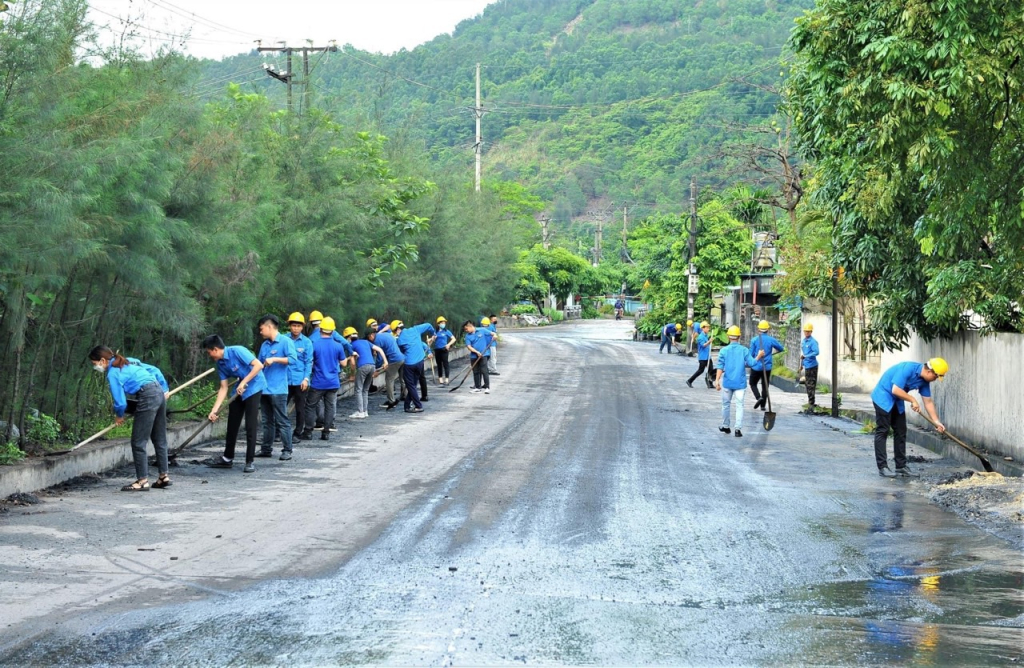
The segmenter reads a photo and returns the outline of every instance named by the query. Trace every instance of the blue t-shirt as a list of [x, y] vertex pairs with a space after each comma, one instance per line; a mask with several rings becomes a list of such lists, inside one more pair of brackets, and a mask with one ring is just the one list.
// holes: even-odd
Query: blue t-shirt
[[663, 336], [668, 337], [674, 337], [677, 335], [678, 331], [675, 326], [674, 323], [670, 323], [663, 328]]
[[[478, 328], [472, 333], [466, 335], [465, 340], [466, 345], [471, 347], [478, 351], [483, 352], [485, 357], [490, 357], [490, 340], [493, 335], [490, 331], [484, 328]], [[477, 359], [477, 355], [471, 352], [471, 359]]]
[[703, 331], [700, 325], [700, 323], [694, 322], [692, 326], [693, 333], [699, 336]]
[[357, 367], [361, 367], [369, 365], [375, 365], [373, 350], [373, 343], [365, 339], [358, 339], [351, 344], [354, 352], [357, 356]]
[[114, 412], [119, 417], [123, 417], [127, 408], [127, 401], [126, 394], [135, 394], [143, 387], [149, 384], [158, 382], [151, 372], [139, 365], [129, 363], [124, 368], [119, 368], [112, 365], [108, 366], [107, 374], [107, 381], [112, 395]]
[[294, 364], [289, 363], [288, 372], [288, 379], [289, 385], [296, 386], [300, 386], [303, 380], [310, 381], [312, 370], [313, 352], [312, 341], [301, 333], [297, 338], [288, 333], [296, 352], [296, 359]]
[[384, 351], [388, 363], [404, 362], [405, 357], [400, 349], [394, 336], [390, 331], [378, 331], [374, 343]]
[[331, 390], [340, 388], [340, 363], [347, 358], [343, 346], [331, 337], [326, 338], [322, 337], [313, 340], [314, 359], [311, 383], [311, 388], [317, 390]]
[[399, 347], [404, 354], [404, 360], [406, 365], [413, 365], [422, 362], [425, 358], [423, 342], [423, 334], [431, 335], [435, 333], [434, 327], [428, 323], [421, 324], [403, 329], [397, 341]]
[[456, 338], [454, 333], [446, 328], [436, 330], [436, 339], [433, 346], [435, 350], [442, 349], [446, 347], [449, 341]]
[[711, 344], [711, 340], [709, 336], [702, 331], [701, 332], [697, 339], [698, 351], [698, 360], [707, 360], [710, 358]]
[[820, 353], [818, 343], [812, 336], [802, 338], [801, 349], [803, 358], [803, 368], [813, 368], [818, 366], [817, 356]]
[[[235, 378], [240, 380], [246, 377], [252, 370], [251, 362], [257, 358], [249, 350], [242, 346], [227, 346], [224, 350], [224, 355], [222, 359], [217, 361], [216, 365], [221, 381]], [[243, 401], [257, 393], [265, 390], [267, 386], [264, 374], [261, 370], [248, 384], [242, 396]]]
[[736, 341], [731, 343], [720, 351], [716, 365], [716, 369], [722, 369], [724, 372], [722, 380], [722, 387], [726, 389], [737, 390], [745, 388], [747, 380], [746, 367], [753, 365], [755, 361], [746, 347]]
[[896, 405], [900, 414], [905, 413], [905, 402], [897, 398], [892, 392], [893, 385], [907, 392], [918, 390], [921, 397], [931, 397], [930, 388], [930, 383], [920, 376], [925, 364], [908, 361], [896, 364], [888, 369], [882, 376], [871, 395], [872, 401], [881, 408], [888, 412]]
[[132, 365], [140, 366], [150, 372], [155, 378], [165, 392], [169, 392], [169, 387], [165, 378], [160, 369], [152, 365], [147, 364], [136, 358], [131, 357], [127, 357], [128, 362]]
[[288, 357], [288, 365], [276, 364], [265, 366], [263, 372], [267, 385], [266, 393], [270, 395], [283, 395], [288, 393], [289, 377], [289, 371], [292, 365], [297, 363], [297, 356], [295, 347], [292, 340], [279, 332], [275, 341], [265, 340], [260, 348], [258, 359], [265, 364], [268, 358]]
[[493, 320], [490, 325], [486, 328], [493, 334], [492, 339], [490, 347], [496, 348], [498, 344], [497, 336], [496, 325]]
[[781, 343], [773, 337], [769, 335], [758, 334], [751, 342], [749, 351], [752, 357], [756, 357], [763, 343], [765, 353], [765, 357], [761, 360], [756, 362], [752, 367], [753, 370], [760, 371], [763, 369], [771, 370], [773, 366], [772, 358], [774, 353], [783, 351], [784, 349]]

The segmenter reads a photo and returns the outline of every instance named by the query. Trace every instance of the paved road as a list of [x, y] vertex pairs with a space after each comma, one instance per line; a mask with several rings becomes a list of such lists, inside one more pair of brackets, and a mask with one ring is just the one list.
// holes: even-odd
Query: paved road
[[3, 623], [0, 657], [5, 663], [334, 664], [463, 665], [524, 663], [705, 665], [765, 663], [983, 665], [1023, 660], [1024, 578], [1020, 553], [929, 503], [913, 483], [877, 478], [867, 437], [836, 430], [825, 421], [795, 415], [799, 398], [777, 396], [778, 426], [767, 435], [749, 413], [743, 439], [718, 433], [718, 394], [682, 383], [696, 363], [627, 339], [628, 324], [604, 321], [507, 334], [491, 395], [435, 392], [423, 416], [379, 412], [360, 424], [346, 424], [330, 447], [305, 447], [291, 463], [271, 461], [254, 476], [183, 466], [171, 490], [127, 497], [113, 492], [118, 481], [101, 482], [48, 501], [44, 514], [10, 516], [0, 522]]

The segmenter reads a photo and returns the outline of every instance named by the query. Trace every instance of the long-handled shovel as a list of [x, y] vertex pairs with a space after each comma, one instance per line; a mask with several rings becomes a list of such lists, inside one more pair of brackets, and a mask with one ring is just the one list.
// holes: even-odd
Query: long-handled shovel
[[[186, 440], [173, 450], [169, 450], [168, 455], [169, 458], [173, 458], [182, 451], [197, 437], [205, 430], [210, 423], [209, 417], [198, 426], [198, 427]], [[228, 405], [229, 405], [240, 397], [236, 392], [230, 401], [228, 401]]]
[[[947, 431], [941, 433], [948, 437], [969, 452], [979, 458], [986, 472], [993, 472], [994, 470], [989, 461], [979, 452], [951, 434]], [[929, 416], [922, 412], [918, 413], [928, 422], [933, 426], [937, 427], [936, 423], [931, 420]]]
[[[768, 374], [767, 364], [767, 360], [762, 359], [762, 377], [765, 381], [764, 390], [767, 409], [763, 416], [763, 428], [767, 431], [771, 431], [775, 425], [776, 415], [772, 410], [770, 399], [770, 378]], [[763, 338], [763, 334], [759, 334], [759, 346], [762, 353], [764, 352]]]
[[[67, 454], [104, 436], [115, 428], [118, 424], [113, 424], [84, 440], [67, 450], [47, 453], [47, 456], [54, 456]], [[215, 371], [214, 367], [186, 382], [169, 392], [168, 397], [172, 396], [202, 379]]]
[[453, 392], [459, 389], [463, 385], [465, 381], [469, 376], [475, 366], [484, 356], [478, 356], [476, 360], [469, 366], [463, 376], [461, 381], [455, 386], [450, 389], [449, 388], [449, 392]]

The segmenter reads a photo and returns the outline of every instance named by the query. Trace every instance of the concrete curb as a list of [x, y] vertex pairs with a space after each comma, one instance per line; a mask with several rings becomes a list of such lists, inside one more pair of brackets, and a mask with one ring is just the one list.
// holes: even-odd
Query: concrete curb
[[[13, 465], [0, 466], [0, 499], [4, 499], [15, 493], [27, 493], [54, 486], [83, 475], [100, 473], [121, 467], [132, 462], [130, 439], [99, 440], [69, 454], [29, 458]], [[168, 446], [172, 451], [192, 434], [199, 422], [183, 422], [167, 428]], [[193, 443], [199, 445], [223, 436], [226, 429], [226, 419], [212, 424], [198, 436]], [[343, 382], [337, 398], [342, 399], [354, 396], [354, 382], [347, 381]], [[451, 350], [450, 361], [457, 361], [468, 357], [468, 350], [464, 347]], [[150, 443], [149, 448], [150, 455], [155, 454]]]

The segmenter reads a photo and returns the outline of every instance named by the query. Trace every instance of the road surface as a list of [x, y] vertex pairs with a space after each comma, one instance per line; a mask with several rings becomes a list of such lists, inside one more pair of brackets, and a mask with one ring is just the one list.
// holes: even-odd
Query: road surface
[[870, 438], [797, 413], [800, 397], [772, 395], [779, 419], [771, 434], [763, 432], [749, 396], [743, 439], [719, 434], [719, 394], [683, 384], [696, 362], [628, 339], [631, 322], [602, 321], [504, 333], [499, 369], [490, 395], [433, 388], [424, 415], [374, 411], [369, 420], [343, 423], [331, 443], [301, 443], [293, 461], [259, 460], [257, 474], [212, 470], [183, 461], [169, 490], [127, 495], [115, 491], [124, 478], [101, 478], [46, 497], [46, 503], [0, 517], [0, 661], [6, 664], [379, 664], [383, 665], [634, 664], [695, 665], [766, 664], [1002, 665], [1023, 659], [1024, 575], [1019, 552], [928, 502], [918, 482], [880, 479], [875, 473]]

